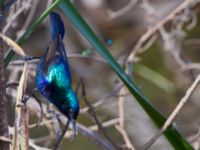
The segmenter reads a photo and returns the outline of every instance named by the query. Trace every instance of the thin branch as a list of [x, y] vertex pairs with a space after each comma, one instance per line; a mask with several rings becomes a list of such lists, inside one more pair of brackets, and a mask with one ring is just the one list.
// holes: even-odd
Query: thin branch
[[115, 18], [120, 16], [126, 13], [134, 7], [137, 2], [137, 0], [130, 0], [128, 4], [119, 10], [115, 11], [111, 11], [110, 9], [108, 12], [108, 16], [109, 14], [110, 19], [115, 19]]
[[128, 61], [134, 60], [133, 59], [138, 51], [139, 51], [145, 41], [146, 41], [156, 32], [168, 22], [174, 19], [176, 15], [182, 11], [186, 8], [190, 6], [191, 4], [197, 2], [195, 3], [199, 3], [199, 1], [197, 0], [186, 0], [184, 1], [170, 13], [163, 19], [154, 26], [147, 30], [147, 32], [143, 35], [141, 37], [134, 48], [133, 49], [131, 55], [129, 55]]
[[[112, 119], [108, 121], [102, 123], [102, 126], [105, 127], [109, 127], [113, 125], [117, 125], [115, 124], [119, 123], [119, 118], [115, 118], [117, 119]], [[88, 128], [92, 130], [94, 131], [99, 129], [97, 125], [95, 125]]]
[[71, 120], [68, 120], [62, 132], [62, 133], [58, 138], [54, 146], [54, 149], [57, 150], [59, 148], [64, 136], [65, 136], [66, 133], [69, 127], [70, 121]]
[[12, 143], [12, 140], [9, 138], [4, 136], [0, 136], [0, 140], [5, 142]]
[[6, 83], [6, 88], [8, 88], [14, 86], [15, 87], [19, 85], [19, 83], [17, 82], [12, 82], [10, 83]]
[[[52, 150], [50, 149], [41, 147], [35, 144], [36, 142], [37, 144], [37, 140], [33, 139], [29, 139], [29, 141], [28, 139], [30, 147], [34, 148], [34, 150]], [[12, 140], [8, 138], [4, 137], [0, 137], [0, 139], [1, 139], [8, 142], [12, 143]], [[9, 127], [9, 132], [12, 136], [14, 133], [14, 127]], [[50, 137], [48, 135], [48, 141]]]
[[[105, 150], [111, 150], [115, 149], [111, 143], [106, 139], [101, 136], [97, 133], [93, 131], [87, 127], [77, 122], [77, 129], [78, 133], [79, 133], [83, 136], [87, 138], [91, 141], [98, 145], [100, 147]], [[51, 140], [53, 136], [54, 138], [54, 133], [52, 132], [53, 130], [51, 125], [50, 125], [52, 122], [52, 120], [47, 120], [46, 117], [45, 117], [41, 123], [41, 125], [44, 125], [49, 129], [50, 135], [48, 135], [48, 141], [46, 141], [51, 143], [50, 138]], [[29, 104], [26, 105], [30, 108], [31, 112], [34, 111], [38, 111], [38, 115], [40, 110], [40, 109], [31, 103], [30, 102], [30, 106]], [[67, 118], [62, 114], [58, 112], [59, 117], [62, 123], [62, 124], [66, 124]], [[50, 112], [48, 111], [47, 107], [44, 106], [47, 104], [43, 104], [43, 108], [45, 116], [50, 119], [52, 118], [50, 117], [48, 117]], [[32, 124], [34, 125], [30, 125], [29, 128], [35, 127], [38, 125], [36, 124]], [[11, 134], [13, 129], [8, 131], [10, 131]], [[39, 140], [38, 142], [40, 142]]]
[[[4, 48], [5, 44], [4, 43], [3, 38], [0, 38], [0, 136], [3, 136], [8, 137], [8, 117], [6, 105], [7, 103], [6, 95], [5, 82], [4, 58]], [[0, 149], [3, 150], [8, 150], [9, 148], [9, 143], [2, 141], [0, 141]], [[3, 6], [0, 6], [0, 32], [2, 32], [3, 14], [2, 10]]]
[[32, 5], [31, 4], [31, 0], [30, 2], [28, 1], [21, 3], [23, 2], [17, 1], [17, 3], [15, 4], [17, 8], [14, 10], [18, 10], [16, 11], [10, 11], [8, 18], [7, 16], [6, 24], [3, 29], [2, 33], [6, 33], [10, 28], [12, 25], [15, 20], [16, 22], [16, 18], [26, 10], [30, 9]]
[[[103, 98], [102, 98], [98, 100], [96, 101], [98, 102], [96, 102], [92, 104], [91, 104], [93, 108], [97, 108], [104, 104], [105, 101], [109, 101], [107, 100], [112, 97], [117, 96], [117, 94], [122, 87], [123, 86], [119, 87], [115, 89], [110, 93]], [[82, 113], [86, 113], [89, 109], [89, 107], [84, 107], [86, 108], [83, 108], [79, 111]]]
[[37, 145], [32, 141], [34, 140], [29, 140], [29, 145], [33, 148], [35, 149], [33, 150], [52, 150], [50, 149], [41, 147]]
[[182, 72], [193, 70], [200, 70], [200, 63], [192, 63], [184, 65], [181, 69]]
[[27, 149], [27, 147], [29, 147], [28, 141], [29, 137], [28, 139], [29, 134], [28, 129], [28, 113], [27, 113], [28, 111], [22, 101], [24, 97], [24, 94], [26, 90], [27, 85], [28, 71], [28, 65], [26, 61], [24, 67], [20, 80], [17, 95], [16, 105], [15, 122], [15, 128], [13, 138], [13, 150], [17, 150], [21, 148], [22, 149]]
[[[108, 63], [104, 60], [98, 57], [88, 56], [84, 56], [80, 54], [68, 54], [68, 59], [89, 59], [105, 64], [106, 64]], [[24, 60], [18, 59], [16, 60], [10, 61], [12, 62], [8, 65], [23, 65], [24, 64]], [[28, 61], [32, 64], [34, 64], [38, 63], [39, 59], [38, 57], [38, 59], [36, 58], [33, 59]]]
[[32, 0], [32, 4], [29, 5], [31, 6], [27, 6], [30, 8], [30, 11], [27, 17], [26, 16], [26, 20], [24, 24], [21, 29], [17, 32], [17, 40], [23, 35], [28, 28], [32, 20], [37, 9], [37, 8], [39, 1], [40, 0]]
[[82, 96], [84, 101], [89, 108], [88, 112], [89, 112], [94, 119], [94, 120], [96, 123], [98, 127], [101, 132], [106, 138], [106, 140], [107, 138], [109, 142], [112, 143], [113, 146], [117, 149], [119, 148], [117, 144], [112, 140], [106, 132], [105, 128], [104, 127], [101, 123], [97, 117], [96, 113], [95, 112], [95, 111], [92, 106], [89, 102], [86, 95], [85, 87], [83, 81], [83, 79], [81, 79], [82, 91]]
[[121, 134], [125, 142], [127, 148], [131, 150], [135, 150], [135, 149], [132, 144], [130, 140], [126, 131], [125, 130], [125, 129], [118, 125], [115, 126], [116, 128]]
[[[126, 132], [124, 127], [126, 126], [124, 125], [125, 119], [125, 115], [124, 104], [125, 98], [126, 97], [122, 96], [118, 98], [120, 99], [118, 101], [119, 113], [119, 125], [114, 126], [116, 127], [116, 128], [121, 134], [123, 138], [128, 149], [135, 150], [135, 149], [130, 140], [128, 136], [127, 132]], [[124, 87], [123, 86], [120, 90], [119, 94], [122, 95], [124, 95], [126, 92], [126, 88]]]
[[179, 103], [174, 110], [170, 115], [162, 127], [149, 141], [149, 142], [146, 143], [142, 149], [143, 150], [145, 150], [149, 148], [163, 133], [172, 123], [177, 115], [183, 107], [185, 104], [189, 99], [194, 91], [197, 87], [200, 81], [200, 74], [199, 74], [191, 86], [189, 87], [184, 96], [180, 101]]
[[[107, 150], [111, 150], [115, 149], [112, 144], [109, 144], [111, 143], [106, 140], [108, 139], [103, 138], [98, 134], [94, 132], [87, 127], [86, 127], [83, 125], [79, 123], [77, 123], [77, 129], [78, 133], [81, 133], [81, 135], [86, 137], [92, 141], [93, 142], [100, 146], [101, 148]], [[60, 119], [63, 124], [66, 124], [67, 119], [66, 117], [62, 115], [61, 117], [60, 115]]]
[[[125, 113], [124, 109], [124, 105], [125, 97], [119, 97], [119, 103], [118, 101], [119, 111], [119, 118], [120, 118], [119, 122], [119, 126], [122, 128], [124, 128], [124, 113]], [[126, 93], [126, 90], [124, 86], [123, 89], [122, 87], [119, 93], [122, 94]]]

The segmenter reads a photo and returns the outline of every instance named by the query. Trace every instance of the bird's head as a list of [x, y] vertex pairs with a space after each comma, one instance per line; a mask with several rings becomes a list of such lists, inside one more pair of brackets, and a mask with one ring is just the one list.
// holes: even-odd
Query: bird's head
[[67, 95], [68, 101], [70, 105], [69, 104], [70, 109], [67, 109], [67, 113], [66, 114], [69, 120], [72, 125], [73, 131], [72, 139], [74, 138], [77, 132], [76, 123], [77, 118], [79, 113], [79, 110], [80, 108], [78, 99], [74, 91], [73, 90], [69, 90]]

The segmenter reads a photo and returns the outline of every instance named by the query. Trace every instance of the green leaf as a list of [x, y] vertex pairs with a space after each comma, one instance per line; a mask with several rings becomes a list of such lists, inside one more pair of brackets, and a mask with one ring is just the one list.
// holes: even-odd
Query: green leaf
[[[100, 41], [98, 38], [79, 13], [69, 0], [66, 0], [61, 2], [59, 6], [70, 20], [83, 35], [91, 44], [97, 51], [107, 62], [112, 68], [123, 82], [142, 107], [157, 126], [159, 129], [163, 125], [166, 120], [153, 106], [149, 101], [142, 93], [127, 75], [106, 48]], [[175, 128], [175, 127], [171, 125], [164, 133], [168, 140], [174, 148], [174, 149], [179, 150], [193, 150], [192, 146], [183, 138]]]
[[[59, 3], [59, 2], [63, 0], [55, 0], [43, 13], [39, 16], [35, 22], [33, 22], [33, 24], [28, 29], [17, 42], [20, 45], [27, 40], [32, 33], [48, 15]], [[5, 67], [7, 67], [9, 63], [14, 56], [15, 54], [15, 52], [10, 50], [10, 51], [6, 57], [4, 61]]]
[[158, 87], [164, 90], [165, 92], [172, 93], [175, 91], [175, 87], [173, 83], [157, 72], [141, 64], [134, 64], [133, 67], [135, 74], [136, 74], [145, 79], [154, 84]]

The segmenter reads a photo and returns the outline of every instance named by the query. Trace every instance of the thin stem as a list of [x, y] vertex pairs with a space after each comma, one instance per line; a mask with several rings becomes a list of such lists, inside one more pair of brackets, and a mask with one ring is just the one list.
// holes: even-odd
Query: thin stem
[[84, 102], [85, 102], [89, 109], [88, 111], [91, 115], [96, 123], [99, 129], [108, 141], [117, 149], [119, 149], [119, 147], [109, 136], [106, 132], [105, 128], [103, 126], [97, 117], [96, 113], [95, 112], [95, 111], [92, 106], [89, 102], [86, 95], [85, 87], [83, 81], [83, 79], [81, 79], [80, 83], [82, 87], [82, 95]]
[[143, 150], [147, 150], [163, 133], [172, 123], [177, 115], [183, 107], [187, 101], [188, 101], [192, 94], [199, 84], [200, 80], [200, 73], [193, 83], [188, 89], [185, 94], [182, 98], [179, 103], [167, 119], [163, 126], [162, 127], [144, 146], [145, 147], [141, 149]]
[[[59, 2], [63, 0], [55, 0], [40, 16], [38, 18], [31, 26], [23, 35], [23, 36], [16, 42], [20, 45], [29, 38], [29, 37], [32, 33], [40, 24], [48, 15], [59, 3]], [[4, 61], [5, 63], [5, 67], [7, 67], [9, 63], [14, 56], [16, 54], [14, 53], [16, 52], [10, 51], [8, 55], [6, 57]]]
[[53, 149], [55, 150], [59, 149], [60, 145], [61, 142], [65, 135], [65, 134], [69, 127], [70, 122], [69, 118], [68, 120], [62, 132], [62, 133], [55, 144]]
[[[8, 137], [8, 120], [6, 104], [7, 102], [6, 98], [5, 81], [4, 63], [4, 42], [2, 38], [0, 36], [0, 121], [0, 136], [3, 136]], [[0, 149], [3, 150], [8, 150], [9, 148], [9, 144], [8, 142], [0, 141]], [[2, 30], [2, 22], [3, 14], [2, 10], [3, 6], [2, 6], [3, 4], [1, 0], [1, 2], [0, 15], [0, 33]]]

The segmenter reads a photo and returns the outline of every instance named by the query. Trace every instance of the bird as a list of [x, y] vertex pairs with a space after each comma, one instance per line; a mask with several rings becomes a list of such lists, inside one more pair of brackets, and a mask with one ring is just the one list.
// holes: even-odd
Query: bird
[[70, 69], [64, 45], [63, 40], [65, 34], [65, 30], [63, 20], [62, 22], [61, 18], [58, 13], [54, 12], [50, 12], [50, 28], [51, 38], [49, 44], [46, 49], [44, 53], [39, 60], [38, 65], [37, 63], [36, 78], [36, 87], [39, 91], [46, 99], [47, 101], [51, 103], [63, 114], [68, 118], [68, 124], [71, 123], [72, 125], [73, 133], [73, 137], [76, 133], [76, 122], [79, 112], [80, 107], [79, 104], [78, 98], [75, 92], [72, 87], [72, 85]]

